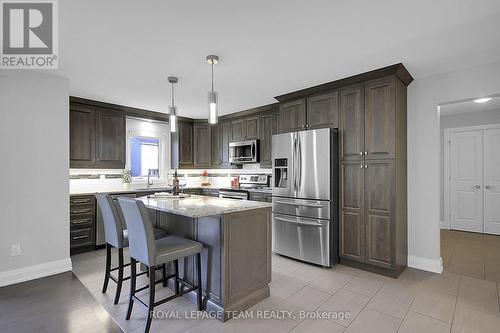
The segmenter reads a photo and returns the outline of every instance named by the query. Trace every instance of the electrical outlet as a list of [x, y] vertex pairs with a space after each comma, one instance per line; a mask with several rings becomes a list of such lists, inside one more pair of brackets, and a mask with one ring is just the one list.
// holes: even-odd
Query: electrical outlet
[[19, 244], [13, 244], [11, 247], [11, 256], [20, 256], [21, 254], [21, 245]]

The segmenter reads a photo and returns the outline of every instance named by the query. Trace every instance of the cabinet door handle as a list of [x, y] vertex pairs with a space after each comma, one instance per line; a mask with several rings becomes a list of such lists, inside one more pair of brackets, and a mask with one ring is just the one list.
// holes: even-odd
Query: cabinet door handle
[[486, 185], [485, 188], [489, 190], [489, 189], [493, 189], [496, 187], [491, 185]]
[[360, 164], [360, 169], [363, 169], [363, 164]]
[[359, 154], [361, 156], [363, 156], [363, 152], [360, 151]]
[[87, 238], [87, 236], [77, 236], [73, 237], [73, 240], [75, 240]]
[[368, 165], [366, 164], [365, 163], [364, 168], [368, 168]]
[[366, 150], [364, 153], [365, 157], [368, 153]]

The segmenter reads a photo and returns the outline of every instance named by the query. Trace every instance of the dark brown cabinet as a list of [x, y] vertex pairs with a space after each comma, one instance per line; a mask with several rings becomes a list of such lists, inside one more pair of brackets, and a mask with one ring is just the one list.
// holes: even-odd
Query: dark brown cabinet
[[340, 134], [340, 154], [339, 159], [344, 160], [353, 159], [357, 160], [364, 155], [364, 117], [363, 94], [363, 90], [362, 85], [348, 87], [340, 90], [339, 130]]
[[310, 97], [307, 100], [307, 110], [306, 115], [307, 123], [306, 127], [309, 129], [326, 128], [324, 127], [337, 128], [338, 126], [338, 91], [334, 91], [329, 93]]
[[211, 134], [211, 129], [209, 123], [194, 123], [193, 129], [194, 137], [194, 167], [210, 167], [212, 162], [212, 156], [211, 149], [212, 145]]
[[295, 131], [302, 130], [306, 129], [306, 106], [305, 99], [301, 99], [297, 100], [283, 103], [280, 104], [279, 109], [280, 117], [279, 115], [280, 121], [279, 128], [282, 133]]
[[395, 78], [384, 78], [377, 80], [371, 81], [365, 84], [365, 140], [364, 144], [365, 146], [366, 158], [374, 159], [381, 158], [390, 158], [394, 157], [395, 149], [395, 105], [396, 101], [395, 94]]
[[340, 166], [340, 222], [340, 228], [342, 231], [340, 234], [340, 255], [341, 257], [363, 262], [365, 258], [365, 242], [364, 219], [364, 165], [358, 162], [349, 161], [347, 162], [342, 162]]
[[96, 214], [95, 207], [95, 197], [92, 195], [80, 195], [76, 196], [70, 196], [70, 249], [72, 253], [77, 253], [77, 252], [93, 248], [95, 244], [95, 218]]
[[95, 167], [95, 111], [94, 109], [81, 106], [71, 105], [70, 114], [70, 168], [90, 168]]
[[179, 121], [178, 124], [178, 156], [178, 168], [186, 167], [190, 167], [194, 165], [193, 138], [193, 122]]
[[125, 150], [126, 142], [125, 115], [122, 113], [95, 107], [76, 104], [70, 104], [70, 168], [91, 168], [124, 169], [126, 156]]
[[407, 264], [407, 251], [406, 174], [406, 87], [396, 76], [389, 76], [340, 89], [340, 157], [341, 161], [340, 188], [340, 255], [343, 259], [365, 264], [373, 270], [390, 275], [397, 276]]
[[231, 128], [231, 124], [229, 121], [225, 121], [220, 123], [220, 130], [221, 156], [221, 165], [227, 166], [230, 165], [229, 160], [229, 144], [231, 140], [232, 135]]
[[220, 166], [222, 163], [222, 150], [220, 125], [216, 124], [217, 125], [211, 125], [211, 162], [212, 166]]
[[259, 138], [259, 116], [250, 116], [252, 117], [242, 118], [231, 121], [232, 141], [238, 141], [255, 139]]
[[338, 108], [339, 98], [337, 89], [329, 92], [315, 95], [309, 97], [288, 102], [281, 103], [279, 110], [279, 132], [283, 133], [286, 132], [297, 131], [307, 129], [330, 128], [334, 128], [338, 127]]
[[99, 110], [96, 114], [96, 163], [100, 168], [121, 169], [125, 168], [126, 151], [126, 144], [125, 140], [126, 130], [126, 124], [125, 115], [104, 110]]
[[264, 168], [272, 168], [272, 146], [273, 124], [273, 119], [274, 113], [267, 113], [260, 116], [260, 139], [259, 143], [260, 147], [259, 146], [260, 154], [260, 166]]

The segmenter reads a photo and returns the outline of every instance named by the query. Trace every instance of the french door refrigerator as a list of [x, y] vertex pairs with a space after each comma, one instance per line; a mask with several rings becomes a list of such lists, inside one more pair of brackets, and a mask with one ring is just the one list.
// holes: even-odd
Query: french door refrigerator
[[273, 135], [272, 139], [273, 183], [273, 252], [304, 261], [328, 267], [338, 262], [338, 129], [318, 129], [317, 130], [303, 131]]

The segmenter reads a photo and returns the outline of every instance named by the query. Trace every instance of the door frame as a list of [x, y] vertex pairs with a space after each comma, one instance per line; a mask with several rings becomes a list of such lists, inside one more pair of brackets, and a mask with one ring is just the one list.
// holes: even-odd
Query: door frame
[[443, 178], [444, 186], [443, 184], [444, 206], [444, 223], [443, 228], [448, 230], [451, 229], [451, 223], [450, 218], [451, 214], [450, 207], [450, 196], [451, 192], [450, 187], [451, 186], [450, 179], [450, 137], [452, 133], [468, 132], [473, 131], [495, 129], [500, 129], [500, 123], [494, 124], [471, 126], [460, 127], [452, 128], [444, 128], [443, 143], [444, 162], [443, 169]]

